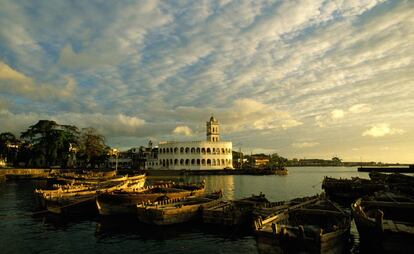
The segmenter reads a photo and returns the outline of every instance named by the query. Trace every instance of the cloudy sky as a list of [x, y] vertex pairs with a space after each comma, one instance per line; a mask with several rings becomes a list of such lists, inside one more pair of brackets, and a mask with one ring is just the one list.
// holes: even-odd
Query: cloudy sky
[[290, 158], [329, 158], [337, 156], [349, 161], [414, 162], [414, 0], [366, 0], [240, 1], [236, 0], [118, 1], [66, 1], [0, 0], [0, 132], [11, 131], [17, 134], [40, 119], [52, 119], [61, 124], [72, 124], [81, 127], [94, 127], [105, 135], [109, 145], [123, 149], [147, 144], [148, 140], [200, 140], [205, 138], [205, 123], [212, 113], [222, 123], [222, 139], [232, 140], [234, 149], [249, 152], [277, 153]]

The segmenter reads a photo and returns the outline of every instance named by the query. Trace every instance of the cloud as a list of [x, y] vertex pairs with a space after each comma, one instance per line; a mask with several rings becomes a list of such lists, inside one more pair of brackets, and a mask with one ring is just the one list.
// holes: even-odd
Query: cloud
[[145, 121], [135, 116], [127, 116], [122, 114], [114, 115], [106, 115], [99, 113], [79, 113], [67, 112], [56, 115], [41, 114], [32, 112], [33, 113], [13, 113], [4, 109], [0, 111], [0, 122], [4, 123], [0, 126], [0, 132], [10, 131], [15, 132], [20, 132], [25, 130], [30, 126], [34, 124], [41, 119], [53, 120], [60, 124], [76, 125], [78, 128], [93, 127], [100, 131], [103, 134], [109, 136], [141, 136], [141, 132], [146, 135], [151, 132], [152, 126], [147, 126]]
[[[324, 142], [335, 139], [339, 132], [342, 136], [341, 144], [332, 144], [347, 152], [354, 146], [365, 148], [367, 139], [355, 140], [361, 133], [361, 129], [373, 123], [389, 122], [407, 131], [413, 124], [414, 54], [413, 1], [351, 0], [324, 1], [320, 0], [288, 1], [267, 0], [263, 1], [116, 1], [61, 1], [28, 3], [18, 0], [3, 0], [0, 14], [0, 49], [0, 101], [8, 101], [2, 107], [14, 115], [13, 121], [6, 123], [12, 129], [30, 117], [58, 118], [62, 115], [78, 118], [78, 122], [98, 125], [109, 137], [116, 136], [123, 146], [134, 145], [137, 139], [127, 137], [156, 137], [160, 140], [174, 138], [170, 131], [179, 126], [189, 126], [195, 138], [204, 134], [204, 124], [212, 112], [221, 121], [224, 138], [233, 138], [235, 143], [243, 141], [245, 146], [267, 148], [273, 146], [288, 154], [294, 153], [293, 140], [305, 140], [317, 136]], [[408, 142], [411, 132], [399, 139], [400, 144], [413, 148]], [[322, 145], [309, 150], [328, 153]], [[312, 128], [312, 125], [334, 128]]]
[[375, 138], [390, 135], [400, 135], [404, 133], [405, 133], [405, 131], [401, 129], [393, 128], [390, 127], [390, 124], [386, 123], [380, 123], [382, 124], [377, 124], [368, 129], [362, 133], [362, 136], [370, 136]]
[[356, 104], [352, 106], [347, 110], [351, 113], [357, 114], [360, 113], [366, 113], [371, 111], [372, 109], [369, 105], [365, 104]]
[[191, 136], [192, 134], [192, 129], [187, 126], [177, 126], [172, 132], [172, 134], [188, 136]]
[[[227, 133], [232, 132], [239, 132], [253, 130], [289, 129], [300, 125], [303, 123], [291, 116], [289, 112], [280, 110], [274, 105], [261, 102], [251, 99], [235, 99], [232, 104], [221, 107], [178, 107], [171, 111], [165, 110], [162, 114], [167, 114], [163, 117], [172, 118], [179, 118], [182, 122], [190, 123], [195, 126], [198, 126], [211, 116], [209, 115], [212, 114], [219, 120], [222, 125], [222, 131]], [[155, 113], [150, 111], [149, 114], [153, 114]]]
[[367, 113], [371, 111], [372, 110], [369, 104], [355, 104], [350, 107], [347, 111], [340, 109], [335, 109], [333, 110], [328, 114], [317, 115], [314, 119], [316, 127], [317, 126], [322, 127], [322, 128], [328, 126], [326, 125], [330, 125], [341, 122], [340, 120], [348, 116], [348, 118], [350, 118], [355, 115], [358, 114]]
[[26, 82], [32, 82], [30, 78], [29, 78], [25, 75], [13, 69], [9, 66], [3, 62], [0, 62], [0, 80], [7, 81]]
[[4, 93], [16, 95], [37, 100], [45, 100], [50, 99], [54, 97], [58, 97], [62, 98], [67, 97], [71, 97], [77, 85], [76, 81], [70, 77], [64, 77], [64, 83], [61, 85], [53, 85], [45, 83], [38, 84], [31, 78], [22, 73], [21, 73], [2, 62], [0, 62], [0, 91]]
[[292, 147], [297, 148], [308, 148], [317, 146], [320, 144], [317, 142], [302, 142], [298, 143], [292, 143]]
[[343, 110], [339, 109], [334, 109], [336, 110], [331, 111], [331, 118], [334, 119], [339, 119], [344, 117], [345, 116], [345, 112]]

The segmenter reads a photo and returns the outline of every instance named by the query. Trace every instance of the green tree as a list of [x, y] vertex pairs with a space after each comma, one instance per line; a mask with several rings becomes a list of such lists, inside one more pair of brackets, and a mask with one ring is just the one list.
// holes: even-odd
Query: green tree
[[278, 155], [279, 154], [275, 153], [270, 156], [269, 166], [272, 167], [282, 167], [286, 165], [288, 161], [288, 159]]
[[85, 167], [90, 167], [94, 168], [101, 165], [107, 160], [108, 154], [110, 148], [105, 144], [105, 137], [97, 132], [97, 130], [93, 128], [84, 128], [81, 132], [79, 146], [78, 159], [79, 157], [80, 166]]
[[39, 120], [36, 124], [29, 127], [26, 131], [21, 133], [21, 138], [27, 140], [32, 146], [32, 154], [37, 166], [46, 166], [59, 165], [65, 167], [69, 157], [71, 146], [77, 146], [79, 133], [77, 127], [68, 125], [58, 125], [55, 121], [45, 120]]
[[332, 161], [334, 165], [342, 165], [342, 160], [339, 158], [335, 156], [335, 157], [332, 158]]

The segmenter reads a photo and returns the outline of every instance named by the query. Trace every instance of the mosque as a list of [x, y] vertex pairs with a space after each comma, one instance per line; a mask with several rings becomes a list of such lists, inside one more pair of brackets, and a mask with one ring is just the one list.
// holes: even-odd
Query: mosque
[[175, 170], [186, 169], [196, 170], [205, 169], [216, 169], [233, 168], [232, 161], [232, 141], [220, 141], [220, 133], [219, 122], [212, 116], [208, 122], [206, 122], [207, 134], [207, 141], [192, 141], [184, 142], [168, 141], [160, 142], [158, 148], [158, 167], [161, 169], [177, 169]]

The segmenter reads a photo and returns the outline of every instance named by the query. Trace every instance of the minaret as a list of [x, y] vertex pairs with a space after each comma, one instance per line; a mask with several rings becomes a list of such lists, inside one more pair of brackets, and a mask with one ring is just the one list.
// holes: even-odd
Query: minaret
[[211, 115], [210, 121], [206, 122], [207, 132], [207, 141], [216, 142], [220, 141], [219, 128], [219, 124], [217, 120], [212, 116]]

